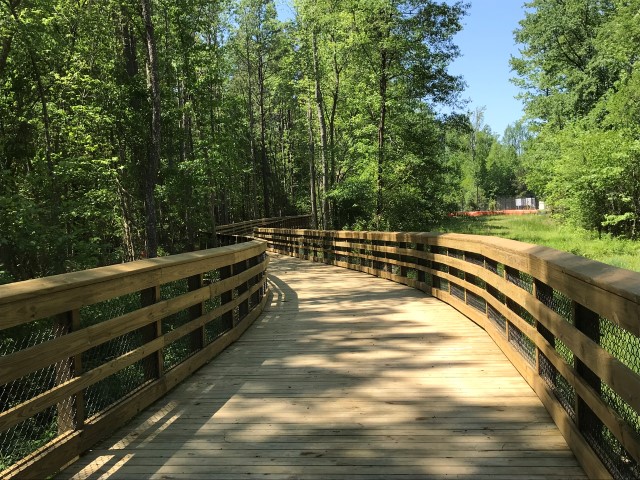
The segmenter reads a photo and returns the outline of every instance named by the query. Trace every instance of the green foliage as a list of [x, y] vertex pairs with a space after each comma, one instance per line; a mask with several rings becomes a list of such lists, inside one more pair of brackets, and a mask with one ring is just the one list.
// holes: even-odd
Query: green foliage
[[538, 123], [537, 134], [525, 156], [528, 184], [539, 194], [544, 196], [551, 207], [573, 224], [589, 229], [637, 238], [640, 215], [639, 163], [638, 146], [640, 130], [638, 99], [640, 95], [640, 83], [636, 59], [639, 52], [640, 29], [635, 18], [640, 5], [638, 1], [573, 0], [561, 3], [544, 0], [537, 0], [526, 4], [531, 8], [516, 34], [516, 39], [525, 45], [521, 58], [512, 60], [512, 65], [521, 78], [517, 82], [529, 90], [525, 97], [527, 116]]
[[[313, 203], [320, 204], [334, 227], [370, 221], [398, 229], [441, 218], [450, 204], [450, 191], [457, 183], [457, 168], [441, 141], [450, 127], [434, 114], [437, 104], [455, 104], [463, 82], [446, 71], [458, 51], [452, 40], [467, 6], [461, 3], [374, 1], [298, 1], [293, 21], [279, 21], [273, 0], [180, 1], [169, 4], [150, 0], [160, 92], [160, 159], [157, 178], [151, 165], [157, 137], [151, 125], [155, 108], [145, 21], [137, 4], [41, 0], [35, 4], [8, 2], [0, 3], [0, 261], [1, 281], [20, 280], [145, 257], [150, 234], [151, 203], [155, 204], [159, 250], [167, 254], [198, 248], [202, 232], [210, 232], [215, 225], [273, 214], [305, 213]], [[324, 113], [326, 134], [322, 145], [319, 112]], [[381, 192], [384, 210], [376, 216], [377, 191]], [[316, 198], [310, 199], [311, 176], [316, 179]], [[386, 124], [380, 128], [380, 115], [384, 108]]]
[[470, 234], [498, 236], [528, 243], [546, 246], [578, 255], [618, 267], [640, 272], [640, 244], [636, 241], [617, 238], [610, 235], [603, 235], [599, 237], [592, 232], [566, 224], [553, 216], [540, 214], [542, 215], [468, 217], [448, 218], [440, 223], [437, 229], [440, 231]]

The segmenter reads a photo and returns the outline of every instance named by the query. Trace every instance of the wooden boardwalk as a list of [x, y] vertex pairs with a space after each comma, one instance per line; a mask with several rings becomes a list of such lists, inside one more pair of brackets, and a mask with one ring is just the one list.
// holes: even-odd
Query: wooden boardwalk
[[408, 287], [352, 271], [275, 255], [269, 267], [273, 302], [241, 339], [127, 426], [61, 473], [59, 479], [228, 479], [253, 478], [286, 479], [493, 479], [574, 479], [586, 477], [540, 401], [484, 331], [447, 305]]

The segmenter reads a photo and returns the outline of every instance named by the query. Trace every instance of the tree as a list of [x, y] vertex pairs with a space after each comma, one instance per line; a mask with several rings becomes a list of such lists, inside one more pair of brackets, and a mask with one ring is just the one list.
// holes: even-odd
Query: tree
[[533, 87], [527, 98], [527, 115], [538, 122], [537, 132], [525, 154], [529, 182], [538, 192], [546, 196], [551, 206], [568, 220], [587, 228], [637, 237], [640, 207], [637, 143], [639, 139], [637, 101], [639, 95], [637, 66], [639, 29], [633, 19], [640, 5], [637, 1], [574, 0], [565, 2], [556, 2], [537, 0], [527, 5], [534, 9], [522, 23], [515, 37], [525, 45], [522, 58], [513, 60], [514, 67], [521, 77], [520, 83]]
[[445, 68], [459, 53], [451, 37], [461, 29], [459, 21], [465, 10], [465, 5], [460, 2], [450, 5], [432, 2], [380, 0], [357, 5], [358, 10], [353, 12], [360, 45], [360, 53], [367, 61], [363, 63], [363, 79], [367, 90], [375, 93], [370, 102], [371, 113], [375, 112], [377, 144], [376, 161], [376, 217], [380, 218], [383, 213], [383, 193], [385, 186], [384, 177], [389, 107], [397, 102], [416, 100], [445, 103], [454, 101], [462, 86], [460, 79], [450, 75]]
[[519, 78], [513, 81], [525, 91], [522, 96], [525, 104], [525, 111], [530, 119], [537, 119], [561, 128], [567, 121], [587, 114], [615, 81], [615, 73], [593, 61], [597, 54], [596, 40], [598, 29], [611, 14], [613, 6], [612, 0], [568, 0], [560, 2], [553, 0], [534, 0], [525, 4], [526, 12], [515, 35], [516, 42], [524, 45], [520, 58], [512, 57], [511, 64]]

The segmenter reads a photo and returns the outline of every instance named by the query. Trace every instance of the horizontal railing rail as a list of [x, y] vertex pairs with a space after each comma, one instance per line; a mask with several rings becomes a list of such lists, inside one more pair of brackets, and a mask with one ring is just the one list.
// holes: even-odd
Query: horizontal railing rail
[[215, 232], [219, 234], [238, 235], [251, 235], [254, 229], [259, 227], [280, 228], [308, 228], [310, 225], [311, 215], [301, 215], [296, 216], [264, 218], [240, 222], [218, 226]]
[[238, 338], [261, 312], [267, 300], [266, 270], [268, 262], [266, 242], [225, 236], [221, 240], [234, 244], [213, 249], [139, 261], [0, 286], [0, 479], [47, 478], [160, 397]]
[[406, 233], [257, 229], [255, 235], [266, 240], [271, 251], [357, 270], [408, 285], [428, 293], [450, 304], [486, 330], [538, 395], [590, 477], [625, 479], [640, 477], [640, 274], [543, 247], [499, 238], [456, 234]]

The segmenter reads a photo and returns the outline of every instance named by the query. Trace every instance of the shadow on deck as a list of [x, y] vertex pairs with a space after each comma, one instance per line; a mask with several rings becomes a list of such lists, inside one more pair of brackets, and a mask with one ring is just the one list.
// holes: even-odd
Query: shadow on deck
[[270, 268], [271, 304], [241, 339], [113, 436], [61, 473], [58, 479], [226, 479], [249, 478], [324, 479], [453, 478], [472, 479], [552, 478], [561, 479], [586, 477], [540, 401], [486, 333], [453, 308], [414, 289], [354, 271], [273, 255]]

